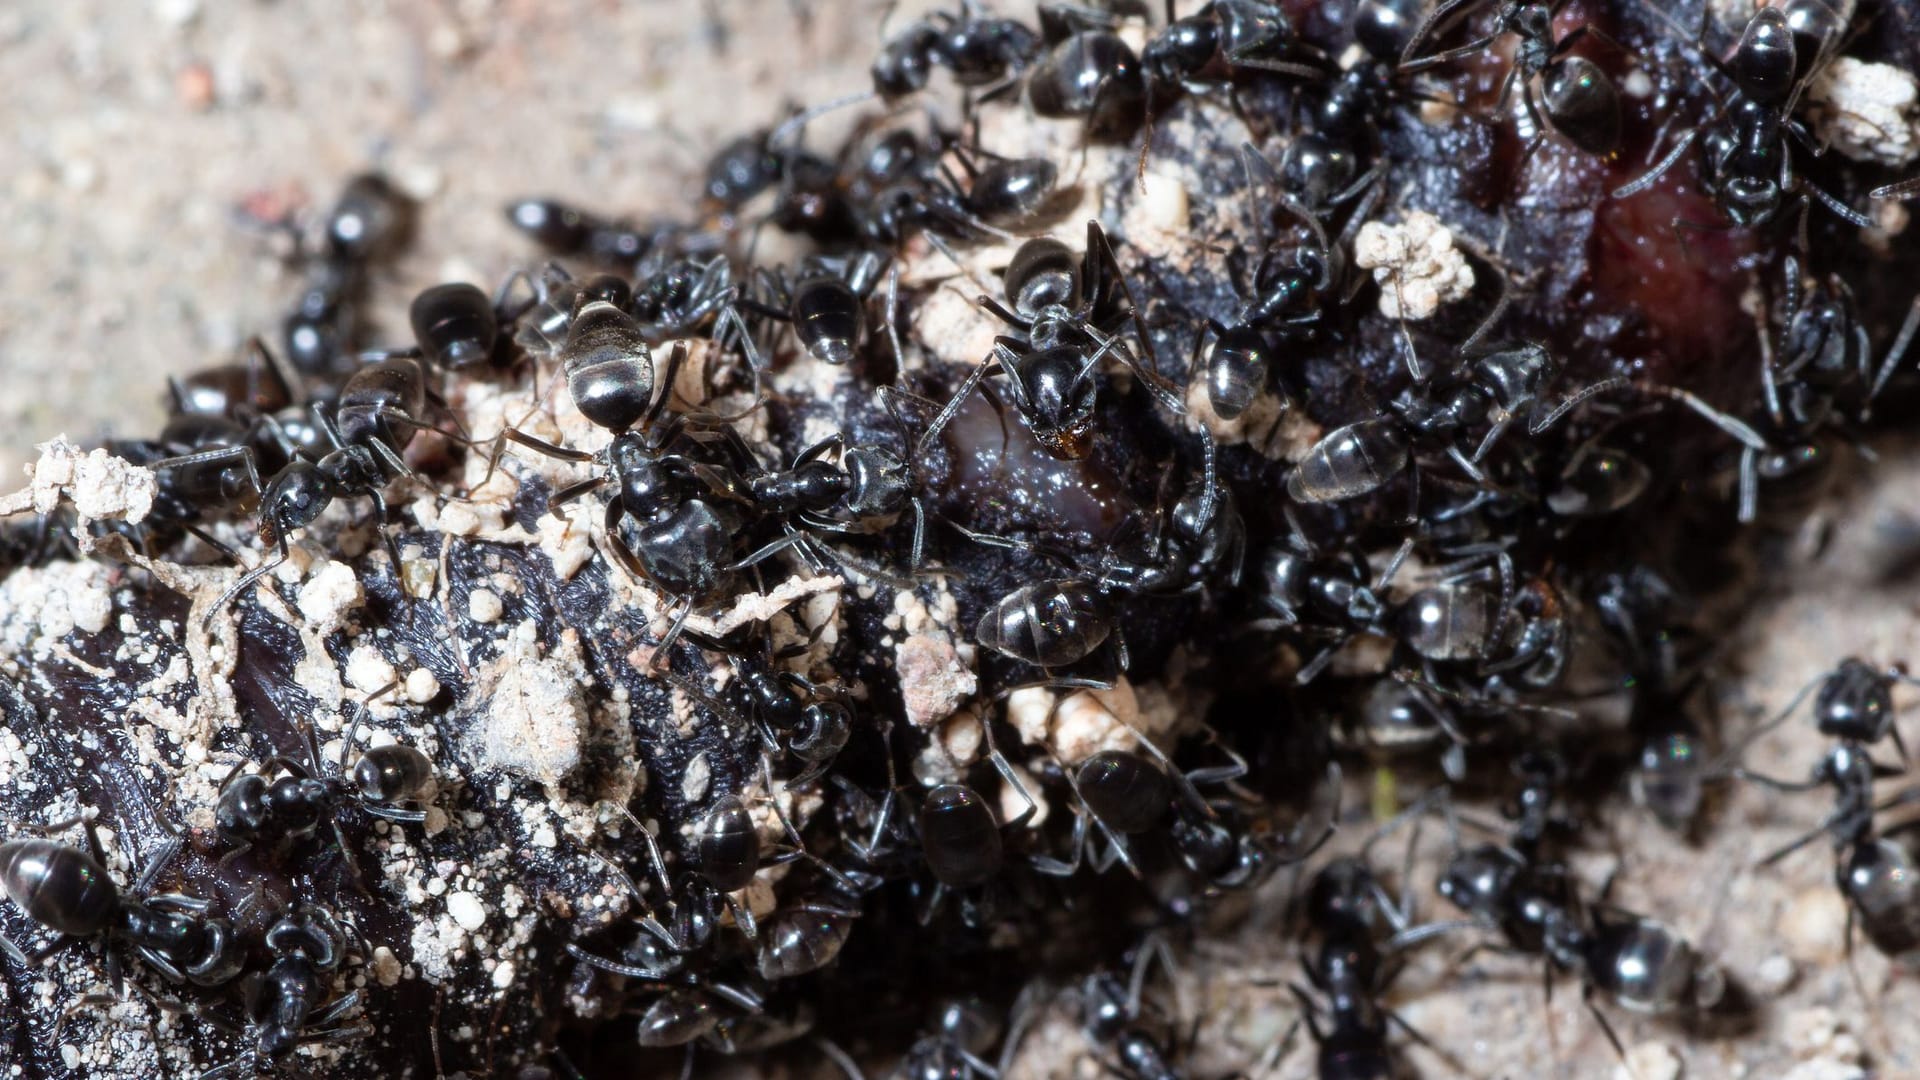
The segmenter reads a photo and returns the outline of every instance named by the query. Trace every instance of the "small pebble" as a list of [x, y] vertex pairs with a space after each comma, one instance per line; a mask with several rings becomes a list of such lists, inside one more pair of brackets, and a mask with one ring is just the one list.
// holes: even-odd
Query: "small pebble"
[[1755, 970], [1752, 986], [1757, 993], [1770, 997], [1778, 996], [1790, 989], [1797, 977], [1798, 971], [1791, 958], [1782, 953], [1775, 953], [1762, 960]]
[[431, 671], [424, 668], [417, 668], [408, 674], [405, 683], [405, 690], [408, 700], [416, 704], [426, 704], [438, 696], [441, 690], [441, 684]]
[[1801, 962], [1829, 961], [1840, 956], [1844, 948], [1843, 934], [1848, 921], [1845, 902], [1831, 885], [1823, 884], [1808, 889], [1797, 895], [1781, 915], [1778, 928], [1790, 954]]
[[504, 614], [504, 606], [499, 594], [487, 589], [475, 589], [470, 592], [468, 602], [468, 613], [470, 618], [477, 622], [485, 624], [497, 621]]
[[479, 898], [471, 892], [460, 891], [449, 894], [447, 898], [447, 909], [449, 914], [461, 928], [470, 932], [479, 931], [486, 923], [486, 911]]

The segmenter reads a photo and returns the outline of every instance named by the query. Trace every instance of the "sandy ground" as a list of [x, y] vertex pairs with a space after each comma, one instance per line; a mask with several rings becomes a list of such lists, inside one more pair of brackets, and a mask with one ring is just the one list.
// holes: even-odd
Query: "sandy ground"
[[[0, 449], [0, 477], [14, 477], [35, 443], [62, 431], [80, 439], [156, 427], [162, 374], [227, 357], [249, 333], [271, 333], [296, 282], [264, 239], [236, 224], [240, 202], [265, 195], [323, 206], [351, 172], [376, 164], [426, 200], [418, 243], [378, 290], [390, 304], [434, 279], [496, 280], [534, 254], [499, 214], [509, 197], [544, 192], [617, 213], [671, 208], [688, 194], [708, 152], [788, 99], [816, 101], [863, 87], [879, 0], [813, 5], [807, 22], [779, 0], [638, 3], [461, 0], [325, 5], [188, 0], [16, 0], [0, 10], [0, 69], [8, 72], [8, 108], [0, 111]], [[1701, 847], [1685, 846], [1642, 815], [1620, 814], [1614, 831], [1629, 856], [1617, 899], [1674, 922], [1750, 989], [1762, 1006], [1754, 1033], [1727, 1040], [1693, 1039], [1671, 1026], [1611, 1012], [1643, 1078], [1736, 1076], [1849, 1077], [1864, 1046], [1886, 1077], [1920, 1073], [1920, 1035], [1899, 1020], [1920, 1010], [1920, 989], [1864, 946], [1855, 963], [1869, 1000], [1858, 997], [1842, 960], [1844, 915], [1823, 843], [1772, 869], [1754, 866], [1761, 855], [1815, 824], [1828, 807], [1824, 793], [1788, 798], [1745, 789], [1730, 796]], [[1878, 483], [1855, 498], [1831, 549], [1794, 567], [1786, 597], [1749, 631], [1743, 674], [1725, 689], [1736, 729], [1768, 714], [1841, 656], [1920, 659], [1912, 591], [1885, 576], [1920, 526], [1920, 464], [1908, 453], [1882, 460]], [[1620, 1068], [1569, 982], [1543, 1010], [1536, 965], [1485, 955], [1448, 977], [1437, 960], [1405, 978], [1395, 994], [1401, 1014], [1476, 1076], [1613, 1076]], [[1295, 971], [1293, 951], [1269, 933], [1232, 965], [1205, 951], [1190, 973], [1206, 979], [1207, 1026], [1222, 1054], [1266, 1045], [1292, 1021], [1292, 1000], [1248, 981]], [[1778, 775], [1801, 776], [1821, 750], [1808, 722], [1794, 722], [1757, 746], [1751, 764]], [[1280, 1074], [1311, 1075], [1311, 1056], [1303, 1038]], [[1434, 913], [1430, 864], [1415, 878], [1423, 911]], [[1428, 1076], [1454, 1071], [1415, 1050], [1409, 1054]], [[404, 322], [389, 308], [381, 325], [396, 333]]]
[[[781, 0], [658, 0], [634, 4], [580, 0], [463, 0], [309, 5], [189, 0], [25, 0], [0, 6], [0, 69], [8, 72], [7, 107], [0, 115], [0, 406], [0, 478], [17, 476], [34, 443], [63, 432], [78, 439], [157, 428], [163, 375], [227, 358], [250, 333], [273, 333], [297, 283], [266, 238], [239, 226], [236, 210], [247, 199], [296, 199], [322, 212], [348, 175], [377, 165], [425, 200], [418, 243], [377, 291], [390, 305], [434, 280], [496, 281], [535, 254], [501, 217], [510, 198], [543, 192], [611, 213], [670, 213], [694, 191], [706, 157], [726, 139], [777, 115], [784, 101], [818, 101], [863, 88], [881, 1], [812, 4], [805, 20]], [[382, 327], [404, 335], [404, 311], [387, 310]]]

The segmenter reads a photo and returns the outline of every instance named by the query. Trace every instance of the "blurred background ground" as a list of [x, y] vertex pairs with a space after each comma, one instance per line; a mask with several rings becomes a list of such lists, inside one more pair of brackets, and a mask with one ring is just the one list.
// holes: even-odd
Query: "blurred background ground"
[[[816, 102], [863, 87], [883, 2], [868, 0], [790, 6], [780, 0], [633, 3], [518, 0], [313, 4], [192, 0], [11, 0], [0, 8], [0, 64], [7, 86], [0, 137], [0, 488], [12, 488], [35, 443], [62, 432], [81, 440], [157, 428], [164, 374], [227, 358], [250, 333], [272, 335], [297, 282], [266, 238], [239, 225], [242, 204], [325, 206], [349, 174], [377, 165], [425, 200], [416, 245], [376, 288], [383, 341], [404, 334], [398, 303], [432, 280], [496, 281], [535, 255], [500, 216], [507, 199], [542, 192], [615, 214], [672, 213], [692, 192], [707, 154], [791, 101]], [[1724, 807], [1698, 848], [1677, 841], [1640, 816], [1624, 812], [1611, 828], [1629, 858], [1617, 898], [1674, 923], [1727, 965], [1762, 1005], [1754, 1031], [1735, 1038], [1700, 1038], [1613, 1012], [1643, 1077], [1747, 1076], [1854, 1077], [1862, 1042], [1886, 1077], [1920, 1073], [1920, 1037], [1901, 1022], [1920, 1008], [1915, 986], [1863, 946], [1858, 995], [1842, 962], [1844, 917], [1823, 843], [1776, 868], [1755, 868], [1757, 857], [1820, 820], [1825, 795], [1792, 800], [1744, 790]], [[1745, 659], [1723, 690], [1735, 730], [1778, 707], [1810, 678], [1852, 651], [1878, 662], [1920, 658], [1911, 589], [1888, 583], [1920, 532], [1920, 476], [1910, 454], [1888, 453], [1878, 482], [1844, 502], [1835, 546], [1769, 579], [1790, 587], [1743, 635]], [[1547, 1021], [1535, 965], [1483, 955], [1464, 971], [1414, 973], [1396, 992], [1405, 1015], [1477, 1076], [1610, 1076], [1619, 1069], [1572, 985], [1563, 985]], [[1204, 949], [1196, 966], [1217, 1047], [1264, 1044], [1291, 1019], [1291, 999], [1254, 981], [1293, 976], [1293, 954], [1258, 918], [1245, 943]], [[1759, 746], [1753, 764], [1777, 775], [1802, 775], [1821, 745], [1799, 721]], [[1415, 878], [1429, 914], [1435, 850]], [[1306, 1076], [1312, 1062], [1303, 1041], [1283, 1073]], [[1428, 1076], [1452, 1071], [1417, 1055]]]

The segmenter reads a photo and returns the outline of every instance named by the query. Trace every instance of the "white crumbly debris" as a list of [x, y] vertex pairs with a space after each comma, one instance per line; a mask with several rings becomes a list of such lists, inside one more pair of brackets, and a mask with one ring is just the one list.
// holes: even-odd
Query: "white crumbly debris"
[[1797, 1064], [1781, 1076], [1781, 1080], [1868, 1080], [1871, 1074], [1860, 1064], [1834, 1060], [1829, 1058], [1819, 1058]]
[[441, 693], [441, 684], [432, 671], [422, 667], [409, 672], [404, 681], [404, 689], [407, 700], [415, 704], [425, 704], [430, 702]]
[[1839, 957], [1844, 951], [1844, 928], [1847, 924], [1846, 902], [1831, 885], [1824, 884], [1803, 889], [1788, 905], [1779, 918], [1778, 930], [1790, 954], [1803, 962], [1825, 962]]
[[1007, 719], [1028, 744], [1044, 748], [1064, 765], [1071, 766], [1104, 749], [1131, 750], [1138, 746], [1137, 733], [1152, 735], [1138, 728], [1142, 716], [1131, 684], [1122, 676], [1111, 690], [1078, 690], [1063, 698], [1048, 689], [1035, 687], [1018, 690], [1008, 697]]
[[398, 675], [392, 664], [375, 648], [369, 645], [362, 645], [355, 648], [349, 656], [345, 673], [347, 682], [361, 693], [371, 695], [388, 688], [398, 680]]
[[46, 515], [59, 507], [63, 499], [72, 502], [80, 520], [79, 536], [86, 537], [85, 523], [96, 520], [115, 520], [138, 523], [149, 513], [158, 487], [154, 471], [119, 458], [102, 449], [83, 451], [62, 436], [39, 445], [39, 459], [27, 469], [32, 479], [28, 487], [0, 497], [0, 518], [28, 511]]
[[1191, 242], [1189, 189], [1190, 177], [1158, 167], [1149, 167], [1143, 181], [1145, 190], [1135, 189], [1135, 197], [1127, 203], [1120, 230], [1130, 248], [1150, 258], [1166, 258], [1175, 256]]
[[112, 568], [100, 562], [54, 562], [33, 575], [12, 575], [0, 582], [0, 645], [7, 654], [16, 656], [29, 651], [44, 653], [58, 639], [76, 630], [96, 634], [111, 624], [112, 602], [110, 587]]
[[1901, 167], [1920, 154], [1920, 82], [1913, 73], [1892, 65], [1864, 61], [1842, 56], [1834, 59], [1814, 78], [1808, 89], [1808, 99], [1818, 107], [1813, 111], [1817, 136], [1847, 158]]
[[349, 612], [364, 605], [365, 599], [364, 589], [352, 567], [343, 562], [329, 560], [299, 588], [295, 605], [305, 620], [325, 636], [340, 628]]
[[461, 928], [470, 933], [477, 932], [485, 926], [487, 918], [485, 906], [477, 895], [471, 892], [459, 891], [448, 894], [446, 902], [448, 913]]
[[961, 780], [966, 769], [982, 758], [984, 751], [984, 733], [977, 714], [970, 708], [962, 710], [947, 718], [926, 741], [912, 763], [911, 768], [916, 781], [928, 786]]
[[480, 723], [473, 726], [481, 745], [474, 748], [479, 764], [535, 779], [552, 788], [579, 765], [589, 718], [586, 695], [587, 674], [577, 634], [571, 628], [562, 635], [559, 647], [542, 657], [530, 622], [502, 640], [502, 654], [476, 671], [476, 700], [484, 701]]
[[562, 581], [570, 580], [593, 555], [589, 528], [571, 518], [548, 514], [541, 517], [537, 523], [540, 548], [549, 556], [556, 577]]
[[1783, 953], [1776, 952], [1763, 959], [1755, 968], [1750, 984], [1755, 992], [1764, 996], [1777, 996], [1790, 990], [1798, 977], [1798, 970], [1792, 959]]
[[686, 803], [697, 803], [705, 798], [711, 778], [711, 764], [706, 753], [701, 752], [688, 762], [682, 777], [681, 794]]
[[1615, 1065], [1614, 1080], [1678, 1080], [1682, 1071], [1683, 1063], [1672, 1046], [1662, 1041], [1647, 1041], [1636, 1045], [1629, 1050], [1625, 1061]]
[[1380, 288], [1379, 310], [1386, 318], [1418, 320], [1432, 317], [1441, 305], [1462, 299], [1471, 292], [1475, 279], [1471, 265], [1455, 245], [1452, 232], [1430, 213], [1413, 209], [1402, 226], [1374, 220], [1362, 225], [1354, 242], [1354, 255], [1357, 266], [1372, 270]]
[[1859, 1039], [1847, 1029], [1840, 1015], [1833, 1009], [1823, 1005], [1798, 1010], [1782, 1019], [1782, 1031], [1787, 1048], [1804, 1060], [1783, 1075], [1794, 1080], [1863, 1080], [1868, 1074], [1862, 1066], [1864, 1049]]
[[504, 604], [499, 594], [491, 590], [483, 588], [475, 588], [468, 595], [468, 615], [473, 621], [484, 624], [489, 624], [499, 620], [504, 613]]
[[383, 987], [391, 987], [397, 985], [401, 978], [403, 967], [394, 952], [385, 945], [375, 947], [369, 966], [376, 982]]
[[943, 632], [913, 634], [897, 644], [894, 651], [895, 670], [899, 678], [906, 718], [914, 727], [926, 729], [952, 715], [958, 707], [978, 690], [977, 675], [962, 659], [951, 638]]

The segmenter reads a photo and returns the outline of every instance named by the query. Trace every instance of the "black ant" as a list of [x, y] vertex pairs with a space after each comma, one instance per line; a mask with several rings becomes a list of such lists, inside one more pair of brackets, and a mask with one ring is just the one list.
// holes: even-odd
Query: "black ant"
[[267, 970], [248, 973], [240, 983], [246, 1028], [252, 1043], [242, 1055], [201, 1075], [200, 1080], [271, 1072], [284, 1064], [299, 1046], [341, 1044], [372, 1034], [372, 1024], [327, 1028], [359, 1005], [362, 991], [354, 990], [325, 1003], [323, 980], [333, 975], [353, 947], [337, 919], [322, 907], [304, 907], [286, 915], [267, 930], [262, 941], [273, 960]]
[[1259, 599], [1284, 625], [1317, 635], [1330, 633], [1335, 639], [1296, 673], [1296, 682], [1303, 685], [1314, 680], [1352, 636], [1377, 630], [1389, 610], [1383, 595], [1413, 548], [1412, 539], [1405, 540], [1382, 572], [1375, 578], [1361, 553], [1347, 549], [1330, 552], [1313, 543], [1288, 508], [1286, 512], [1291, 525], [1285, 544], [1272, 546], [1258, 559], [1262, 585]]
[[[1782, 792], [1802, 792], [1825, 786], [1833, 788], [1837, 804], [1820, 826], [1762, 859], [1763, 866], [1777, 861], [1824, 835], [1833, 837], [1836, 851], [1836, 881], [1850, 904], [1846, 950], [1851, 959], [1852, 924], [1857, 920], [1870, 941], [1890, 957], [1900, 958], [1920, 949], [1920, 889], [1914, 885], [1912, 857], [1900, 843], [1874, 834], [1873, 817], [1878, 810], [1910, 800], [1910, 791], [1876, 805], [1871, 794], [1876, 778], [1903, 774], [1906, 750], [1896, 725], [1891, 690], [1895, 684], [1917, 684], [1899, 664], [1880, 671], [1857, 658], [1848, 658], [1832, 671], [1801, 690], [1775, 718], [1755, 729], [1726, 758], [1736, 763], [1749, 745], [1790, 718], [1814, 690], [1814, 715], [1820, 733], [1836, 740], [1806, 781], [1796, 782], [1767, 777], [1735, 764], [1730, 774]], [[1871, 746], [1891, 740], [1903, 761], [1899, 768], [1873, 760]]]
[[774, 303], [742, 298], [738, 306], [759, 315], [791, 323], [798, 340], [816, 360], [842, 366], [853, 358], [865, 332], [863, 306], [889, 261], [882, 253], [868, 251], [850, 258], [810, 255], [790, 281], [787, 276], [761, 269], [757, 272], [763, 294]]
[[[1314, 444], [1287, 476], [1288, 495], [1299, 503], [1341, 502], [1377, 491], [1414, 463], [1414, 450], [1430, 447], [1440, 449], [1475, 483], [1487, 482], [1480, 463], [1514, 422], [1525, 416], [1528, 435], [1539, 435], [1591, 396], [1629, 385], [1624, 378], [1609, 378], [1580, 389], [1547, 411], [1542, 397], [1560, 370], [1560, 362], [1538, 343], [1519, 343], [1491, 349], [1448, 378], [1412, 385], [1391, 403], [1391, 412], [1334, 429]], [[1470, 454], [1464, 450], [1461, 436], [1484, 423], [1487, 428]], [[1418, 501], [1419, 469], [1413, 469], [1414, 500]], [[1672, 391], [1677, 396], [1692, 398], [1683, 391]]]
[[959, 13], [936, 12], [886, 40], [871, 68], [874, 95], [890, 102], [924, 89], [935, 65], [946, 68], [961, 87], [981, 90], [977, 100], [988, 101], [1017, 85], [1021, 73], [1036, 60], [1043, 40], [1030, 28], [1014, 19], [984, 18], [975, 0], [961, 0]]
[[1410, 56], [1440, 25], [1470, 4], [1484, 4], [1487, 0], [1447, 0], [1432, 11], [1407, 41], [1399, 71], [1409, 75], [1488, 49], [1504, 34], [1512, 33], [1518, 40], [1512, 64], [1502, 83], [1494, 111], [1503, 109], [1518, 83], [1522, 102], [1537, 132], [1519, 159], [1525, 161], [1552, 131], [1580, 150], [1605, 158], [1618, 150], [1621, 136], [1621, 107], [1618, 93], [1611, 79], [1594, 62], [1567, 53], [1587, 35], [1618, 48], [1609, 36], [1590, 25], [1582, 25], [1556, 40], [1551, 23], [1565, 0], [1542, 3], [1519, 0], [1501, 0], [1489, 32], [1461, 46], [1417, 58]]
[[296, 370], [311, 376], [338, 377], [352, 352], [357, 330], [351, 309], [365, 287], [368, 266], [403, 245], [412, 231], [415, 211], [414, 203], [382, 176], [370, 172], [351, 179], [326, 217], [324, 250], [309, 262], [301, 293], [283, 324], [283, 339], [288, 360]]
[[[1736, 85], [1731, 100], [1723, 100], [1712, 119], [1685, 131], [1672, 149], [1649, 172], [1613, 192], [1616, 200], [1642, 193], [1667, 172], [1697, 141], [1704, 146], [1700, 187], [1715, 199], [1734, 227], [1755, 228], [1768, 224], [1792, 203], [1800, 206], [1804, 247], [1804, 224], [1811, 197], [1853, 226], [1870, 227], [1869, 219], [1795, 172], [1792, 158], [1796, 142], [1818, 156], [1824, 149], [1792, 114], [1817, 64], [1802, 74], [1792, 28], [1780, 8], [1762, 7], [1755, 11], [1743, 32], [1729, 66], [1702, 52], [1702, 58]], [[1675, 219], [1674, 227], [1706, 231], [1716, 227]]]
[[[932, 1012], [929, 1032], [916, 1038], [904, 1056], [895, 1074], [906, 1080], [996, 1080], [1007, 1075], [1012, 1055], [1019, 1043], [1032, 996], [1023, 992], [1021, 1001], [1014, 1006], [1012, 1031], [1002, 1038], [1002, 1023], [978, 999], [950, 999], [939, 1003]], [[997, 1064], [989, 1064], [985, 1057], [997, 1041], [1003, 1049]]]
[[[149, 863], [130, 892], [122, 892], [105, 869], [91, 821], [77, 818], [54, 825], [26, 827], [44, 836], [0, 842], [0, 887], [28, 917], [62, 937], [30, 958], [11, 941], [0, 935], [0, 952], [21, 965], [36, 963], [68, 943], [98, 936], [123, 944], [171, 981], [210, 987], [230, 981], [241, 969], [246, 952], [226, 920], [209, 914], [213, 905], [208, 900], [182, 894], [145, 895], [180, 846], [177, 838]], [[45, 837], [85, 823], [90, 852]], [[108, 970], [116, 987], [122, 986], [120, 953], [107, 949]]]
[[337, 817], [341, 804], [350, 802], [371, 815], [398, 822], [425, 822], [426, 812], [401, 805], [418, 801], [435, 779], [431, 762], [419, 749], [396, 743], [367, 748], [348, 770], [347, 756], [369, 711], [368, 701], [357, 702], [332, 776], [323, 775], [311, 724], [301, 724], [307, 762], [276, 754], [261, 763], [259, 772], [244, 772], [247, 762], [240, 762], [221, 784], [214, 814], [217, 834], [234, 849], [222, 858], [225, 863], [256, 847], [277, 853], [314, 833], [323, 819], [329, 820], [343, 856], [352, 864], [351, 852]]
[[1077, 992], [1082, 1034], [1091, 1045], [1114, 1060], [1100, 1060], [1105, 1070], [1125, 1080], [1178, 1080], [1184, 1073], [1175, 1063], [1175, 1049], [1171, 1040], [1150, 1031], [1141, 1022], [1149, 1006], [1144, 994], [1151, 964], [1157, 960], [1166, 979], [1173, 980], [1171, 951], [1160, 934], [1150, 934], [1135, 947], [1128, 976], [1124, 981], [1111, 970], [1100, 970], [1085, 976]]
[[1006, 374], [1008, 391], [1037, 439], [1057, 458], [1077, 461], [1091, 454], [1100, 361], [1111, 352], [1135, 372], [1154, 398], [1175, 414], [1185, 409], [1155, 370], [1126, 347], [1116, 322], [1131, 317], [1139, 340], [1150, 349], [1142, 318], [1103, 229], [1089, 221], [1087, 246], [1076, 273], [1070, 253], [1059, 242], [1040, 238], [1023, 245], [1007, 269], [1006, 286], [1013, 312], [984, 296], [979, 303], [1023, 334], [996, 338], [992, 356], [975, 367], [920, 436], [915, 455], [922, 458], [985, 378], [995, 374]]
[[[1555, 968], [1575, 973], [1582, 982], [1583, 998], [1616, 1053], [1625, 1060], [1624, 1046], [1592, 996], [1598, 991], [1636, 1013], [1663, 1015], [1713, 1008], [1727, 991], [1724, 974], [1681, 935], [1667, 925], [1607, 903], [1618, 872], [1609, 876], [1593, 904], [1582, 902], [1568, 866], [1549, 854], [1542, 843], [1558, 819], [1549, 813], [1551, 791], [1561, 773], [1523, 770], [1527, 797], [1515, 802], [1519, 823], [1508, 843], [1463, 847], [1451, 799], [1441, 798], [1454, 850], [1438, 881], [1438, 891], [1467, 915], [1467, 919], [1415, 926], [1396, 934], [1388, 946], [1396, 951], [1463, 928], [1498, 931], [1510, 951], [1543, 957], [1548, 962], [1546, 992], [1551, 1000], [1551, 974]], [[1468, 955], [1492, 945], [1480, 942]]]
[[1053, 118], [1084, 117], [1089, 137], [1121, 137], [1130, 134], [1141, 118], [1149, 90], [1140, 59], [1123, 39], [1109, 27], [1075, 30], [1053, 45], [1052, 50], [1035, 65], [1027, 77], [1027, 98], [1037, 116]]
[[806, 786], [826, 773], [852, 733], [855, 715], [842, 690], [818, 684], [802, 674], [779, 667], [781, 661], [808, 650], [811, 640], [774, 652], [770, 634], [763, 634], [761, 651], [757, 654], [745, 652], [734, 642], [712, 640], [687, 631], [688, 638], [702, 648], [725, 654], [742, 688], [767, 754], [787, 753], [802, 763], [801, 770], [786, 781], [790, 789]]
[[[1272, 1065], [1284, 1058], [1301, 1024], [1305, 1025], [1318, 1048], [1317, 1074], [1323, 1080], [1372, 1080], [1397, 1075], [1388, 1043], [1389, 1024], [1397, 1025], [1422, 1046], [1439, 1054], [1438, 1048], [1380, 999], [1405, 967], [1398, 951], [1384, 948], [1381, 934], [1406, 930], [1413, 916], [1408, 898], [1392, 899], [1375, 873], [1370, 862], [1372, 846], [1400, 824], [1427, 812], [1423, 800], [1377, 828], [1358, 854], [1332, 859], [1315, 874], [1306, 891], [1305, 924], [1319, 939], [1319, 948], [1305, 968], [1311, 988], [1295, 983], [1290, 987], [1301, 1005], [1301, 1015], [1266, 1060]], [[1411, 867], [1413, 844], [1409, 844], [1401, 882]], [[1328, 1027], [1323, 1029], [1318, 1015], [1325, 1009]]]
[[[398, 546], [386, 528], [390, 518], [383, 490], [396, 479], [418, 476], [401, 455], [417, 429], [438, 430], [422, 420], [429, 398], [425, 372], [418, 360], [399, 357], [362, 367], [344, 386], [332, 410], [316, 403], [310, 413], [327, 452], [316, 460], [295, 458], [268, 481], [261, 493], [258, 527], [262, 539], [278, 548], [276, 554], [245, 573], [208, 608], [202, 622], [207, 625], [235, 599], [290, 558], [289, 533], [312, 523], [335, 499], [363, 496], [373, 502], [396, 576], [401, 568]], [[252, 448], [237, 446], [196, 456], [211, 462], [217, 454], [231, 460], [252, 460]], [[471, 444], [464, 436], [448, 436], [463, 444]]]
[[1219, 81], [1210, 77], [1216, 72], [1231, 74], [1237, 69], [1271, 71], [1311, 79], [1324, 75], [1323, 66], [1295, 62], [1290, 58], [1306, 54], [1309, 59], [1325, 59], [1298, 38], [1282, 5], [1261, 0], [1211, 0], [1191, 16], [1173, 18], [1173, 3], [1168, 0], [1166, 25], [1146, 45], [1140, 59], [1155, 93], [1179, 87], [1201, 86]]
[[627, 270], [661, 246], [669, 229], [646, 230], [620, 221], [607, 219], [552, 199], [531, 198], [513, 201], [506, 209], [507, 220], [552, 254], [563, 256], [580, 256], [598, 265]]

